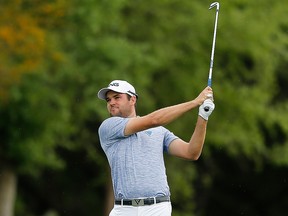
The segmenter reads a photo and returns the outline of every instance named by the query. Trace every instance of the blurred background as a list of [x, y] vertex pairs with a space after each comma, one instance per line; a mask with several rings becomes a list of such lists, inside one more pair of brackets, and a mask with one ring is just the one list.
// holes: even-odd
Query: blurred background
[[[97, 91], [115, 79], [125, 79], [134, 85], [139, 95], [138, 114], [144, 115], [159, 108], [194, 99], [207, 84], [216, 9], [208, 10], [211, 1], [171, 0], [152, 1], [148, 0], [0, 0], [0, 195], [0, 216], [107, 216], [113, 201], [108, 163], [99, 143], [98, 127], [107, 116], [106, 103], [97, 99]], [[201, 157], [196, 163], [165, 156], [168, 179], [172, 194], [173, 216], [235, 216], [239, 215], [264, 216], [283, 216], [288, 214], [288, 70], [288, 0], [221, 0], [213, 72], [213, 86], [216, 108], [209, 120], [206, 143]], [[194, 110], [167, 126], [172, 132], [188, 141], [195, 126], [198, 110]]]

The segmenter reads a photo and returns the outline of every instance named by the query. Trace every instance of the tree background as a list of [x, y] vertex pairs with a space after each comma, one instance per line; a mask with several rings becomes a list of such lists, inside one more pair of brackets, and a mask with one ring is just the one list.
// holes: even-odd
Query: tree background
[[[105, 103], [97, 99], [97, 91], [114, 79], [125, 79], [132, 83], [139, 93], [138, 114], [143, 115], [156, 109], [193, 99], [206, 85], [209, 66], [215, 16], [215, 10], [208, 11], [211, 1], [165, 0], [160, 1], [98, 0], [0, 0], [0, 135], [0, 216], [46, 216], [107, 215], [111, 206], [111, 182], [107, 160], [100, 146], [97, 132], [100, 124], [107, 116]], [[241, 215], [287, 215], [288, 169], [288, 111], [287, 90], [288, 42], [288, 1], [280, 0], [271, 1], [265, 0], [222, 0], [220, 6], [213, 76], [213, 86], [216, 108], [209, 121], [207, 137], [201, 158], [196, 163], [166, 156], [167, 173], [171, 191], [174, 216]], [[172, 131], [184, 139], [189, 139], [196, 123], [197, 109], [167, 126]]]

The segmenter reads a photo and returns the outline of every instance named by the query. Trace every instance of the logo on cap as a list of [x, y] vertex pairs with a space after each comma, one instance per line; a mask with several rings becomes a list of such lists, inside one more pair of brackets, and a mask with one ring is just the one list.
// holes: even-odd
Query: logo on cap
[[119, 83], [110, 83], [109, 86], [112, 86], [119, 87]]

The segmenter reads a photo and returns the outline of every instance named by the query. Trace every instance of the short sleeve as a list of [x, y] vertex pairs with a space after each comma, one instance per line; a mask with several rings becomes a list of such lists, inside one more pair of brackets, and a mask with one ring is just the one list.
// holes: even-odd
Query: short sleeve
[[179, 138], [180, 137], [178, 137], [168, 130], [164, 128], [164, 131], [165, 129], [163, 144], [164, 142], [164, 152], [168, 153], [168, 150], [170, 145], [172, 141]]
[[128, 118], [116, 117], [112, 117], [107, 119], [99, 126], [98, 132], [100, 140], [101, 145], [103, 149], [107, 148], [111, 145], [117, 141], [117, 139], [125, 138], [124, 131], [127, 123], [129, 119]]

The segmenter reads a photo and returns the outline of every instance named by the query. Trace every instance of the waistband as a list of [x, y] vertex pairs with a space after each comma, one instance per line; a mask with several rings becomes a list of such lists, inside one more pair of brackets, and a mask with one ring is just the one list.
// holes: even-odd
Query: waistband
[[139, 206], [150, 205], [159, 203], [164, 202], [170, 202], [170, 197], [168, 196], [163, 196], [159, 197], [155, 197], [140, 199], [116, 199], [115, 202], [116, 205], [122, 205]]

